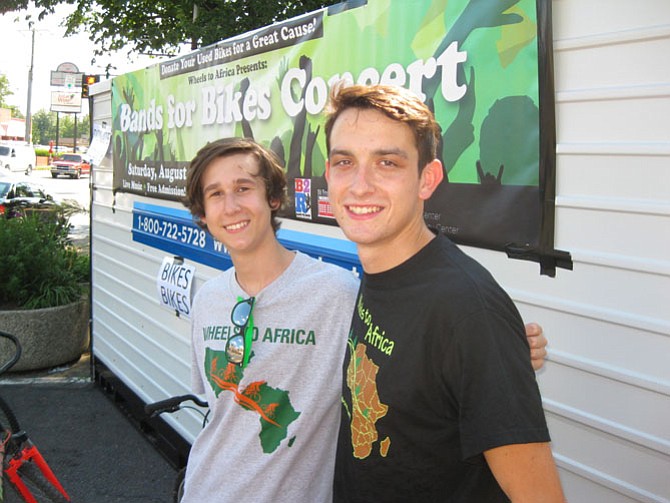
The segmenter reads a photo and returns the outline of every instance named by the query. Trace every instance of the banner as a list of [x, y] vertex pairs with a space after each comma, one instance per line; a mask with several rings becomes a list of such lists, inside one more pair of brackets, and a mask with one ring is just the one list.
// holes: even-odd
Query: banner
[[472, 0], [374, 0], [346, 2], [205, 47], [185, 56], [113, 79], [112, 87], [114, 190], [179, 201], [184, 196], [187, 164], [206, 142], [229, 136], [251, 137], [275, 151], [288, 170], [290, 204], [282, 216], [313, 222], [335, 224], [324, 176], [326, 156], [323, 112], [331, 86], [342, 80], [351, 83], [380, 83], [407, 87], [421, 97], [434, 112], [444, 135], [439, 155], [445, 167], [445, 180], [426, 206], [427, 223], [460, 243], [507, 251], [508, 255], [542, 262], [542, 272], [551, 275], [562, 254], [553, 249], [555, 139], [549, 2], [541, 0], [502, 0], [491, 3]]

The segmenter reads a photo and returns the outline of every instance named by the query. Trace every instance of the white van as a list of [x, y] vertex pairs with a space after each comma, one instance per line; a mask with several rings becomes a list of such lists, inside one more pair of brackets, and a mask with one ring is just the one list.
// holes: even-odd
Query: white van
[[36, 157], [33, 145], [17, 143], [2, 143], [0, 146], [0, 167], [4, 170], [16, 172], [25, 172], [27, 175], [31, 173], [36, 164]]

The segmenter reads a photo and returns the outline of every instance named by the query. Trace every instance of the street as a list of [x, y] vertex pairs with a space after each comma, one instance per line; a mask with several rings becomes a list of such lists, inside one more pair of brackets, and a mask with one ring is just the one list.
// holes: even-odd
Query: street
[[73, 200], [86, 209], [86, 213], [78, 213], [70, 217], [70, 222], [72, 226], [71, 236], [76, 240], [84, 239], [88, 240], [89, 236], [90, 222], [90, 175], [85, 175], [78, 179], [73, 179], [64, 177], [52, 178], [49, 170], [43, 169], [39, 169], [33, 171], [30, 177], [41, 184], [48, 194], [52, 195], [56, 201]]
[[[128, 417], [101, 388], [92, 383], [59, 382], [52, 383], [3, 383], [1, 396], [9, 403], [23, 427], [40, 451], [75, 503], [167, 503], [172, 501], [172, 490], [177, 471]], [[18, 503], [22, 502], [6, 482], [4, 503]]]
[[42, 184], [48, 193], [58, 200], [72, 199], [88, 209], [90, 202], [90, 176], [84, 175], [78, 179], [73, 179], [64, 177], [52, 178], [49, 170], [45, 169], [38, 169], [33, 171], [30, 177]]

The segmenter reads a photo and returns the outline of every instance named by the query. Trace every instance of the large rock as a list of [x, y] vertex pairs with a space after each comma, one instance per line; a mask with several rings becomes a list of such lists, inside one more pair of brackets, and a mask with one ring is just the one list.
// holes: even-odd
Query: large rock
[[[9, 371], [14, 372], [41, 369], [58, 366], [78, 359], [89, 346], [89, 300], [85, 298], [78, 302], [59, 307], [29, 310], [0, 310], [0, 330], [15, 335], [21, 343], [22, 351], [20, 359]], [[4, 338], [0, 338], [0, 364], [10, 360], [14, 350], [13, 345]]]

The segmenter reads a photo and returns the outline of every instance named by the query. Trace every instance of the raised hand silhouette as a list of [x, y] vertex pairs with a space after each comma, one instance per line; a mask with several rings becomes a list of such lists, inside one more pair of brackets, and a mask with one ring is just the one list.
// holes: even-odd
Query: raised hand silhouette
[[499, 170], [497, 176], [494, 176], [492, 173], [484, 172], [480, 160], [476, 160], [476, 167], [479, 179], [481, 185], [502, 185], [502, 177], [504, 170], [504, 165], [502, 164], [500, 165]]

